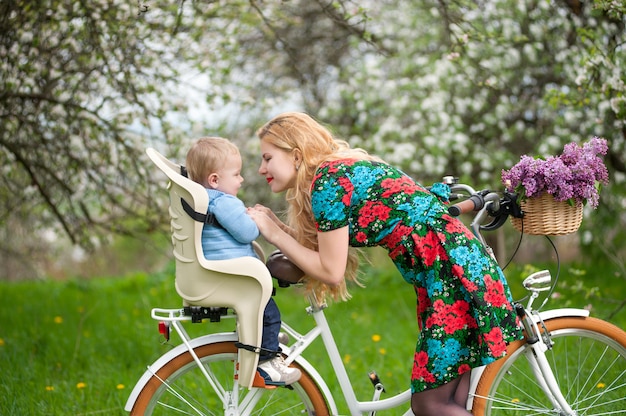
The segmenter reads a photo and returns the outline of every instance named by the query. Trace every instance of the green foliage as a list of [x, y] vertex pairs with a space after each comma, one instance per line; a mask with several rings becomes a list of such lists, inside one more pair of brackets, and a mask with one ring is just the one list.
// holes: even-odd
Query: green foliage
[[[124, 415], [123, 407], [132, 388], [147, 366], [172, 347], [163, 343], [155, 321], [150, 318], [151, 307], [175, 308], [181, 304], [173, 288], [173, 264], [160, 273], [135, 275], [123, 278], [8, 283], [0, 281], [0, 320], [4, 323], [0, 330], [0, 365], [5, 374], [0, 397], [0, 413], [8, 415], [50, 414], [59, 415], [93, 414]], [[333, 304], [327, 309], [327, 316], [358, 397], [369, 399], [374, 391], [367, 376], [369, 371], [377, 371], [389, 394], [407, 389], [417, 332], [415, 316], [415, 294], [381, 252], [371, 251], [374, 266], [363, 269], [366, 287], [352, 289], [353, 298], [349, 302]], [[626, 327], [626, 312], [623, 308], [615, 313], [616, 306], [626, 298], [625, 277], [606, 265], [563, 265], [560, 283], [547, 307], [590, 307], [593, 316], [607, 319], [621, 327]], [[284, 320], [303, 332], [313, 325], [305, 311], [306, 303], [295, 288], [278, 290], [277, 299]], [[307, 357], [327, 379], [332, 392], [339, 391], [329, 363], [316, 341]], [[513, 265], [505, 272], [516, 297], [522, 296], [521, 280], [531, 269]], [[198, 336], [211, 331], [232, 330], [232, 321], [215, 324], [186, 325], [193, 336]], [[536, 267], [555, 267], [548, 264]]]
[[[505, 271], [515, 299], [522, 299], [526, 294], [521, 285], [524, 278], [534, 272], [541, 270], [549, 270], [553, 279], [558, 281], [553, 291], [549, 293], [550, 297], [543, 309], [549, 309], [557, 306], [564, 307], [585, 308], [590, 310], [592, 316], [612, 322], [623, 328], [626, 328], [626, 281], [626, 275], [623, 269], [617, 268], [611, 264], [605, 264], [600, 267], [595, 264], [585, 264], [576, 262], [558, 266], [554, 263], [528, 264], [522, 265], [513, 263]], [[539, 305], [546, 300], [545, 296], [536, 301], [535, 306]]]

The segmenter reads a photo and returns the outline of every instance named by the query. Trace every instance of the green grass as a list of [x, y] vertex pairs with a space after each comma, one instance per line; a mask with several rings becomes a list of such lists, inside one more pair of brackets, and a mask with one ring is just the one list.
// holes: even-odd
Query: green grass
[[[161, 273], [116, 278], [58, 281], [0, 282], [0, 367], [4, 372], [0, 390], [0, 415], [124, 415], [123, 406], [133, 386], [148, 365], [172, 346], [162, 345], [156, 322], [150, 318], [150, 309], [155, 306], [173, 308], [181, 306], [173, 288], [172, 266]], [[366, 288], [352, 288], [353, 297], [349, 302], [331, 304], [326, 314], [360, 400], [370, 400], [374, 391], [366, 374], [373, 369], [378, 373], [390, 394], [404, 390], [409, 384], [412, 355], [417, 334], [414, 293], [385, 258], [376, 258], [373, 266], [364, 269]], [[608, 320], [622, 328], [626, 328], [626, 309], [614, 312], [626, 296], [626, 279], [608, 267], [601, 265], [587, 266], [573, 264], [562, 267], [557, 297], [546, 306], [591, 307], [592, 315]], [[280, 289], [276, 298], [285, 320], [298, 330], [305, 331], [312, 326], [312, 319], [303, 311], [307, 304], [295, 288]], [[330, 376], [330, 366], [317, 344], [306, 358], [324, 374]], [[524, 296], [519, 289], [523, 268], [511, 266], [506, 272], [515, 297]], [[213, 323], [189, 325], [191, 333], [198, 335], [217, 329]], [[335, 382], [330, 378], [331, 391], [338, 391]], [[232, 323], [219, 323], [220, 330]]]

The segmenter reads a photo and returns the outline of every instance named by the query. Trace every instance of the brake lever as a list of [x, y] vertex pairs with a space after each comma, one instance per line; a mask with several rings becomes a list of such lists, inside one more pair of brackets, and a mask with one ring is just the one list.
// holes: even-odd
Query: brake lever
[[511, 193], [505, 192], [502, 197], [498, 205], [498, 210], [490, 210], [488, 206], [488, 214], [495, 218], [489, 224], [481, 225], [479, 229], [490, 231], [494, 230], [504, 225], [509, 215], [519, 218], [519, 217], [524, 216], [517, 202], [517, 195]]
[[481, 230], [491, 231], [497, 229], [503, 225], [506, 221], [508, 217], [508, 214], [501, 214], [493, 219], [493, 221], [488, 224], [479, 226]]

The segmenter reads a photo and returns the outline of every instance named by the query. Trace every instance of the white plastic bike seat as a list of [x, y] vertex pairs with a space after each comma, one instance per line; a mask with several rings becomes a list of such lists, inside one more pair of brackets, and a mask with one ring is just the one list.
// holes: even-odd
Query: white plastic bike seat
[[[252, 346], [261, 346], [264, 310], [272, 291], [272, 278], [264, 262], [254, 257], [244, 257], [226, 260], [208, 260], [204, 257], [201, 241], [203, 223], [194, 220], [183, 209], [181, 197], [198, 213], [207, 213], [209, 201], [208, 195], [203, 186], [189, 179], [181, 174], [181, 166], [170, 161], [152, 148], [147, 148], [146, 152], [152, 161], [169, 179], [171, 234], [176, 267], [175, 287], [185, 306], [194, 305], [210, 307], [231, 307], [237, 315], [237, 332], [241, 343]], [[239, 349], [239, 364], [238, 377], [240, 385], [251, 389], [258, 362], [258, 354], [244, 349]], [[262, 251], [257, 244], [257, 251], [263, 260]]]

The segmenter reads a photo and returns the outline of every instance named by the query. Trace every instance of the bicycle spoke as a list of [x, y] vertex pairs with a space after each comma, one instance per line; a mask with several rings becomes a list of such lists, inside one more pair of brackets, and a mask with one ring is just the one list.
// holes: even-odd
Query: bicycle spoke
[[[507, 395], [504, 400], [500, 400], [497, 402], [505, 403], [514, 402], [516, 396], [525, 398], [524, 399], [519, 401], [526, 403], [525, 406], [530, 406], [529, 401], [537, 406], [537, 410], [541, 405], [540, 401], [533, 397], [529, 395], [519, 386], [523, 384], [518, 384], [508, 379], [502, 381], [510, 388], [512, 392]], [[520, 374], [529, 381], [536, 384], [536, 381], [527, 376], [525, 373], [517, 371], [517, 374]], [[497, 400], [497, 396], [492, 399], [495, 401]], [[514, 393], [518, 393], [517, 395]]]
[[590, 383], [590, 387], [587, 393], [584, 397], [576, 397], [576, 403], [584, 404], [590, 400], [595, 400], [586, 408], [591, 408], [607, 393], [609, 393], [624, 387], [624, 383], [616, 386], [615, 384], [621, 379], [626, 379], [626, 370], [622, 371], [608, 386], [602, 388], [602, 392], [593, 392], [594, 387], [600, 385], [602, 380], [606, 378], [609, 372], [613, 367], [619, 361], [620, 357], [616, 357], [611, 364], [602, 374], [597, 376], [594, 382]]
[[528, 416], [540, 415], [547, 414], [552, 414], [552, 412], [547, 410], [541, 406], [533, 406], [526, 403], [521, 402], [517, 403], [509, 399], [500, 399], [496, 397], [491, 397], [479, 396], [475, 395], [474, 398], [481, 398], [487, 400], [490, 404], [492, 411], [523, 411], [523, 415]]
[[190, 413], [182, 410], [177, 407], [172, 406], [159, 401], [158, 402], [159, 405], [174, 411], [177, 413], [191, 415], [197, 415], [201, 416], [204, 414], [198, 410], [193, 404], [181, 394], [168, 383], [166, 381], [155, 375], [166, 387], [167, 392], [170, 393], [189, 408], [195, 411], [195, 413]]
[[159, 405], [163, 407], [172, 411], [173, 412], [178, 414], [182, 414], [192, 416], [196, 414], [198, 415], [202, 415], [202, 413], [190, 413], [180, 409], [161, 402], [158, 402]]

